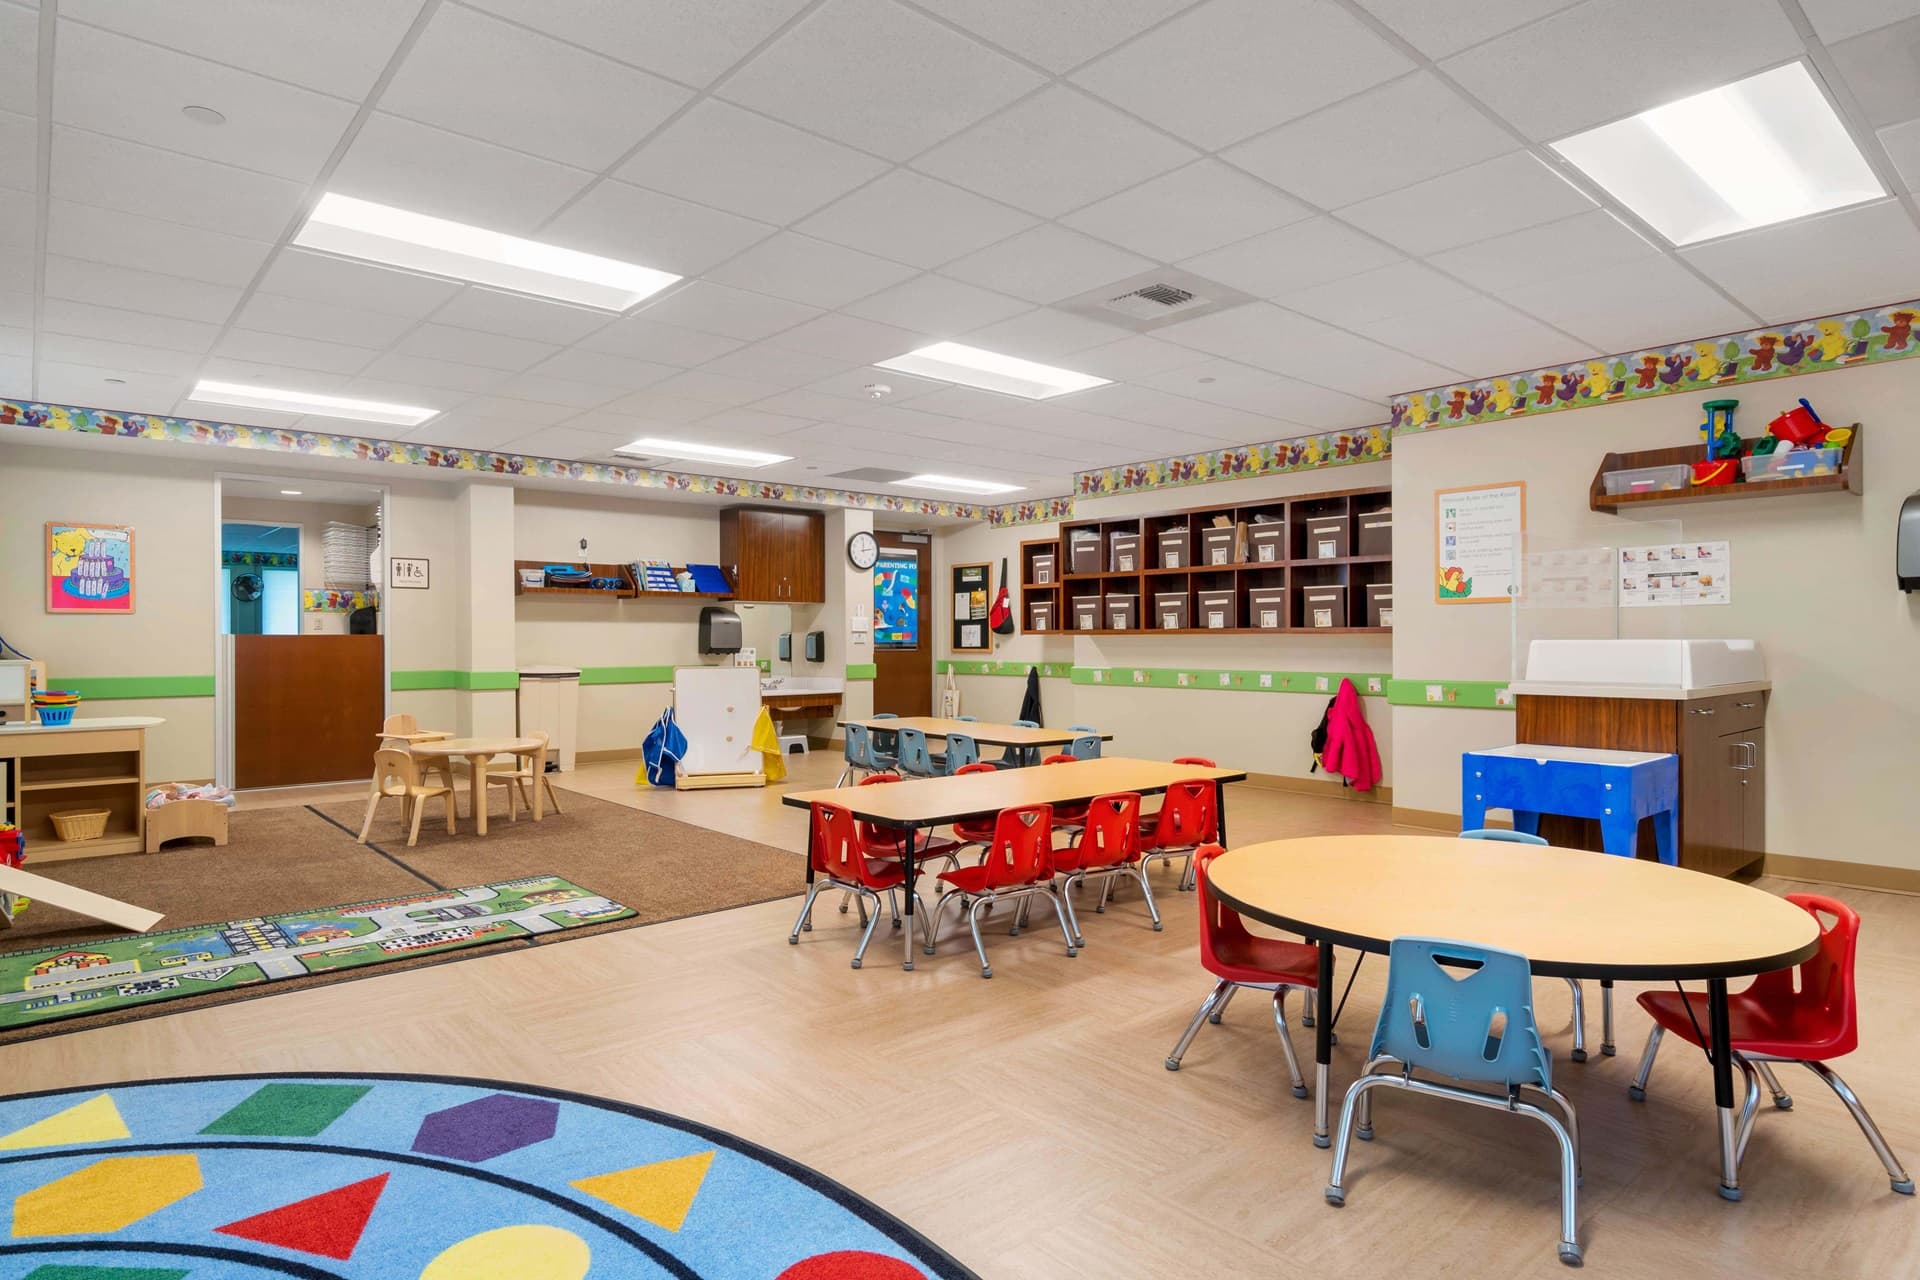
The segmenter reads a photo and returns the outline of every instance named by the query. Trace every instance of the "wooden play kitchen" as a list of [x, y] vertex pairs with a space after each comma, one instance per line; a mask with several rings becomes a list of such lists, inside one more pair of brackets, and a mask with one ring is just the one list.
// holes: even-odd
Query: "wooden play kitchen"
[[37, 863], [144, 851], [144, 738], [146, 729], [163, 722], [155, 717], [75, 718], [65, 725], [11, 724], [0, 726], [0, 819], [15, 824], [25, 833], [33, 863]]

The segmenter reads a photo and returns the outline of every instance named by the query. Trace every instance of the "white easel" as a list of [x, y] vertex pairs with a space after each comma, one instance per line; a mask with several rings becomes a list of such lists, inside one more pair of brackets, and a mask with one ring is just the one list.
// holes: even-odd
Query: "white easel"
[[675, 721], [688, 740], [688, 751], [677, 767], [676, 790], [766, 785], [760, 754], [752, 746], [753, 731], [761, 708], [760, 673], [756, 667], [717, 666], [675, 668], [673, 701]]

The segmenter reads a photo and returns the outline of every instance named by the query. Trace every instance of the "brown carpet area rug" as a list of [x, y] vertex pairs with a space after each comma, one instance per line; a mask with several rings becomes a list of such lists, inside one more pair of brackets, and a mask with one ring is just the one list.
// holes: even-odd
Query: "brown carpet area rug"
[[[364, 801], [234, 812], [228, 846], [176, 845], [157, 853], [34, 864], [29, 850], [29, 868], [58, 880], [166, 913], [156, 929], [222, 922], [545, 874], [562, 877], [635, 910], [632, 917], [517, 941], [388, 963], [369, 969], [315, 975], [1, 1032], [0, 1044], [285, 992], [323, 983], [371, 976], [770, 901], [804, 893], [804, 862], [797, 854], [562, 789], [562, 812], [535, 824], [523, 811], [518, 823], [508, 821], [504, 791], [493, 792], [487, 837], [474, 835], [463, 790], [459, 833], [449, 838], [436, 812], [429, 812], [416, 846], [407, 848], [397, 801], [384, 801], [366, 845], [356, 843]], [[116, 937], [121, 931], [38, 901], [0, 936], [0, 951], [35, 949]]]

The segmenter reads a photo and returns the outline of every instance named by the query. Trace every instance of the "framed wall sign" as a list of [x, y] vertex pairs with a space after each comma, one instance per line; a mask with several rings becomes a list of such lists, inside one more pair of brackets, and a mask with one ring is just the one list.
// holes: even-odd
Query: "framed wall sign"
[[1443, 604], [1503, 603], [1515, 594], [1525, 521], [1525, 484], [1516, 482], [1441, 490], [1435, 494], [1435, 600]]
[[396, 557], [390, 557], [390, 587], [398, 589], [428, 589], [430, 585], [430, 559], [422, 557]]
[[134, 531], [129, 527], [54, 521], [45, 524], [46, 612], [104, 615], [132, 614], [135, 607]]

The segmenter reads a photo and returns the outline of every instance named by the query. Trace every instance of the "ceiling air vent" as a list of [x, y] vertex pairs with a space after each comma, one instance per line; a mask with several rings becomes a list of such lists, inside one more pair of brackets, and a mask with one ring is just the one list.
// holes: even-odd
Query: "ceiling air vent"
[[1058, 304], [1061, 309], [1112, 325], [1142, 332], [1253, 301], [1252, 296], [1180, 270], [1161, 268], [1092, 291]]
[[826, 479], [874, 483], [894, 483], [911, 477], [915, 473], [881, 468], [860, 468], [827, 475]]
[[1107, 299], [1105, 306], [1109, 309], [1134, 319], [1158, 319], [1180, 310], [1205, 307], [1208, 300], [1175, 285], [1159, 282]]

